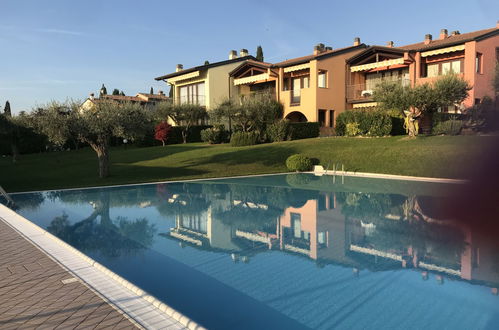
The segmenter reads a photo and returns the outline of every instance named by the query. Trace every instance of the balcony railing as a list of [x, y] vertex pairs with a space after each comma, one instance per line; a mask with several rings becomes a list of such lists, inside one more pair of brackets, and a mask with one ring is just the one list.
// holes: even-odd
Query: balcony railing
[[379, 84], [383, 82], [392, 82], [397, 83], [403, 86], [410, 86], [410, 79], [383, 79], [375, 79], [367, 81], [366, 83], [360, 84], [347, 85], [347, 101], [351, 102], [352, 101], [372, 100], [374, 91]]
[[185, 96], [181, 96], [176, 98], [177, 105], [178, 104], [194, 104], [202, 106], [205, 106], [206, 104], [205, 95], [187, 95]]

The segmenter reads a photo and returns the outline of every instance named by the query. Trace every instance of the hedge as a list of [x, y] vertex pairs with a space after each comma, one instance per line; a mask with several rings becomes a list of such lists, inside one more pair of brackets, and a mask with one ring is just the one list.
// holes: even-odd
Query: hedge
[[259, 139], [259, 133], [255, 131], [251, 131], [253, 132], [236, 132], [232, 134], [230, 141], [231, 146], [235, 147], [244, 146], [248, 146], [257, 144]]
[[371, 136], [384, 136], [389, 135], [392, 131], [392, 118], [386, 112], [365, 110], [348, 110], [339, 114], [336, 121], [336, 134], [343, 136], [347, 134], [347, 124], [357, 124], [358, 128], [357, 132], [358, 135]]
[[291, 123], [290, 121], [289, 126], [289, 132], [288, 134], [290, 139], [293, 140], [311, 138], [318, 137], [320, 132], [320, 123], [316, 122]]

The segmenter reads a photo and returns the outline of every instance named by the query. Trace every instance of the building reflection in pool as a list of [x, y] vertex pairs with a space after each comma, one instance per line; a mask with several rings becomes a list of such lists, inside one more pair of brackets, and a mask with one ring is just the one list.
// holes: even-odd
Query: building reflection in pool
[[436, 207], [444, 201], [444, 197], [417, 195], [407, 196], [400, 194], [346, 192], [342, 191], [324, 192], [313, 190], [272, 187], [213, 184], [196, 185], [186, 184], [180, 186], [157, 185], [157, 194], [160, 201], [157, 206], [162, 214], [175, 217], [175, 227], [168, 231], [160, 230], [162, 236], [176, 240], [183, 246], [190, 246], [200, 249], [224, 252], [236, 262], [249, 262], [254, 255], [271, 249], [306, 257], [322, 268], [329, 263], [352, 268], [352, 276], [362, 276], [362, 270], [379, 271], [393, 269], [411, 268], [421, 273], [422, 280], [428, 280], [432, 273], [438, 284], [443, 284], [446, 279], [460, 279], [487, 286], [497, 295], [499, 283], [499, 265], [498, 250], [493, 237], [476, 230], [470, 225], [449, 219]]

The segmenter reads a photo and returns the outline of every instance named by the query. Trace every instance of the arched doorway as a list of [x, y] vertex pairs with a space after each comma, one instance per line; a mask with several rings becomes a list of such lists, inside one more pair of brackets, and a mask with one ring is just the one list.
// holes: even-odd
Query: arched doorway
[[306, 122], [308, 121], [305, 115], [298, 111], [294, 111], [290, 113], [284, 118], [292, 122]]

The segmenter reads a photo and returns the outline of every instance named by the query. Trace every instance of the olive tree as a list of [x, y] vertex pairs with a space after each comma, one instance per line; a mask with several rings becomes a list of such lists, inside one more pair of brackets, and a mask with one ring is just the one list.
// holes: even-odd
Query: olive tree
[[15, 164], [19, 157], [19, 149], [18, 145], [19, 139], [19, 124], [17, 121], [15, 116], [12, 116], [11, 109], [9, 101], [6, 101], [3, 114], [0, 114], [0, 138], [8, 140], [11, 147], [12, 156], [12, 160]]
[[244, 132], [255, 131], [262, 133], [268, 124], [273, 123], [277, 120], [282, 118], [283, 112], [283, 106], [270, 94], [265, 93], [248, 96], [245, 96], [236, 100], [227, 100], [213, 111], [212, 118], [217, 122], [228, 121], [231, 126], [235, 126]]
[[38, 128], [41, 133], [45, 134], [52, 143], [62, 145], [73, 135], [82, 142], [87, 143], [96, 152], [99, 166], [99, 177], [104, 178], [110, 175], [110, 141], [112, 137], [118, 137], [133, 140], [144, 136], [151, 126], [151, 119], [149, 114], [141, 105], [130, 103], [118, 103], [110, 101], [99, 101], [94, 108], [87, 110], [81, 110], [79, 102], [67, 102], [63, 103], [53, 102], [38, 111]]
[[461, 103], [466, 99], [471, 88], [467, 81], [459, 76], [452, 74], [448, 74], [437, 79], [431, 83], [425, 83], [414, 86], [403, 86], [396, 82], [385, 82], [376, 86], [374, 93], [374, 100], [385, 109], [397, 109], [402, 113], [405, 118], [405, 126], [409, 136], [415, 136], [418, 134], [419, 118], [423, 116], [431, 117], [438, 109]]
[[182, 133], [183, 143], [187, 143], [188, 134], [191, 127], [203, 123], [208, 117], [205, 107], [195, 104], [188, 103], [180, 104], [176, 104], [167, 101], [165, 102], [161, 102], [156, 105], [155, 112], [156, 119], [162, 121], [169, 118], [178, 126], [182, 126]]

